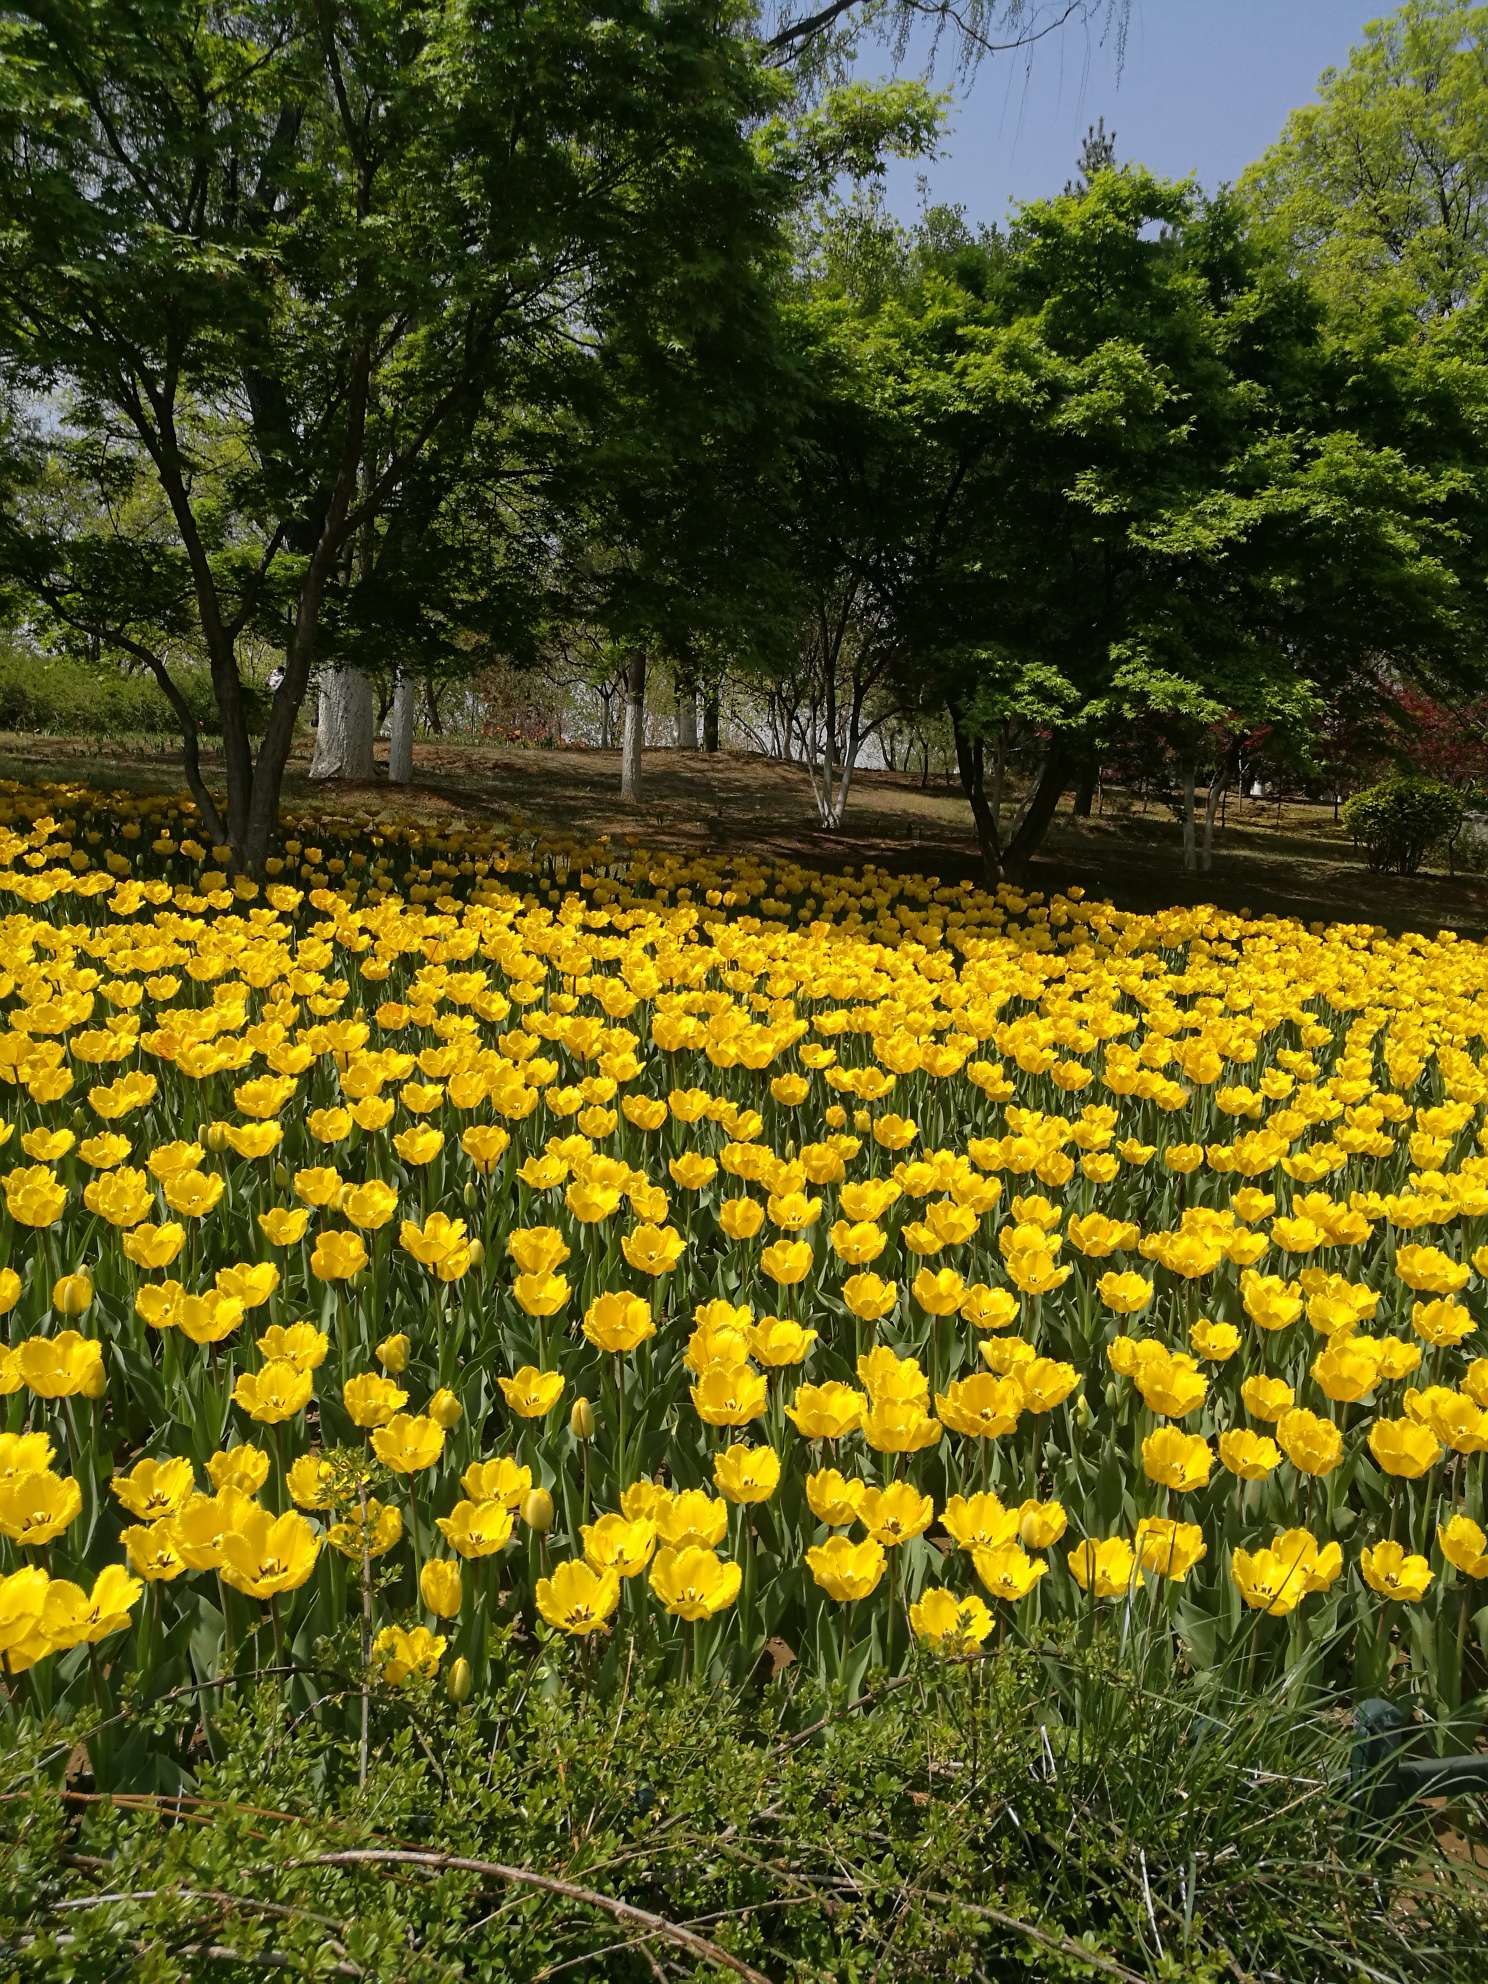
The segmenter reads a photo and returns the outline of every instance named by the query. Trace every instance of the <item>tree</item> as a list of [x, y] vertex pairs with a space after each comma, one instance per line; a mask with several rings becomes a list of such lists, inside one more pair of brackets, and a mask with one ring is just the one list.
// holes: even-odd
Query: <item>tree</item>
[[[924, 402], [923, 446], [958, 474], [957, 526], [935, 563], [921, 562], [901, 617], [913, 670], [944, 693], [989, 875], [1023, 873], [1082, 757], [1136, 724], [1156, 724], [1183, 768], [1187, 854], [1194, 859], [1194, 785], [1216, 739], [1264, 724], [1300, 733], [1323, 698], [1347, 681], [1357, 702], [1386, 701], [1402, 681], [1459, 677], [1480, 633], [1477, 491], [1466, 380], [1480, 378], [1464, 355], [1436, 358], [1400, 336], [1372, 347], [1334, 339], [1309, 288], [1248, 237], [1237, 204], [1131, 170], [1104, 170], [1084, 192], [1027, 207], [1015, 223], [997, 279], [980, 295], [946, 290], [945, 380]], [[994, 788], [1002, 756], [1018, 736], [1035, 740], [1039, 762], [1021, 819], [1004, 838]]]
[[[208, 830], [244, 871], [262, 870], [296, 722], [313, 670], [326, 659], [329, 604], [377, 566], [365, 534], [407, 543], [428, 465], [500, 407], [552, 408], [573, 386], [614, 324], [655, 358], [654, 384], [703, 328], [724, 324], [775, 237], [782, 178], [745, 134], [779, 104], [779, 91], [711, 0], [673, 0], [666, 7], [404, 7], [395, 0], [251, 0], [234, 7], [153, 0], [83, 11], [44, 1], [8, 11], [0, 83], [0, 385], [47, 401], [31, 442], [43, 454], [72, 448], [97, 482], [119, 474], [158, 490], [170, 525], [159, 537], [63, 528], [35, 505], [7, 510], [4, 554], [59, 619], [151, 669], [182, 724], [186, 775]], [[223, 734], [227, 797], [221, 807], [201, 774], [197, 728], [159, 637], [163, 615], [190, 622], [210, 666]], [[239, 654], [250, 637], [279, 644], [284, 666], [260, 744], [250, 737]]]
[[963, 469], [951, 452], [937, 454], [928, 424], [946, 389], [945, 288], [932, 273], [938, 259], [958, 268], [968, 283], [984, 280], [993, 248], [974, 241], [957, 211], [931, 208], [913, 234], [899, 227], [873, 195], [826, 203], [803, 230], [799, 266], [784, 308], [796, 390], [791, 449], [774, 501], [781, 548], [780, 591], [773, 642], [758, 644], [749, 673], [763, 702], [765, 728], [777, 749], [806, 768], [823, 827], [841, 826], [862, 748], [916, 696], [903, 665], [911, 640], [905, 613], [925, 610], [946, 540], [962, 513]]
[[1480, 284], [1488, 243], [1488, 8], [1471, 0], [1409, 0], [1392, 15], [1369, 24], [1344, 69], [1324, 72], [1316, 102], [1292, 113], [1279, 141], [1239, 181], [1246, 201], [1298, 267], [1312, 271], [1331, 304], [1346, 312], [1391, 303], [1427, 320], [1459, 309]]
[[[781, 624], [780, 562], [772, 502], [800, 417], [802, 395], [772, 289], [759, 289], [731, 318], [700, 330], [688, 354], [667, 354], [664, 373], [648, 340], [631, 338], [617, 321], [575, 407], [591, 446], [572, 457], [556, 500], [566, 518], [563, 562], [569, 574], [568, 613], [604, 630], [624, 659], [625, 689], [621, 790], [627, 803], [640, 800], [647, 687], [652, 659], [666, 662], [675, 680], [705, 680], [717, 674], [710, 662], [721, 650], [771, 646]], [[843, 175], [860, 182], [881, 173], [886, 155], [913, 156], [928, 150], [941, 123], [941, 105], [919, 83], [891, 82], [883, 86], [845, 85], [805, 108], [793, 101], [755, 133], [755, 144], [782, 196], [782, 223]], [[768, 268], [778, 286], [788, 240], [783, 226]], [[705, 703], [705, 740], [717, 748], [716, 702]]]
[[948, 41], [955, 66], [964, 77], [989, 55], [1023, 53], [1026, 59], [1039, 44], [1073, 25], [1114, 40], [1119, 56], [1124, 50], [1131, 0], [782, 0], [761, 8], [759, 30], [765, 52], [775, 64], [797, 67], [810, 78], [843, 67], [868, 39], [888, 46], [896, 59], [903, 59], [911, 34], [929, 24], [935, 53]]
[[1075, 179], [1067, 181], [1063, 190], [1068, 196], [1087, 193], [1097, 174], [1115, 167], [1117, 160], [1116, 142], [1117, 134], [1113, 131], [1107, 134], [1103, 115], [1096, 123], [1087, 127], [1077, 163], [1077, 174]]

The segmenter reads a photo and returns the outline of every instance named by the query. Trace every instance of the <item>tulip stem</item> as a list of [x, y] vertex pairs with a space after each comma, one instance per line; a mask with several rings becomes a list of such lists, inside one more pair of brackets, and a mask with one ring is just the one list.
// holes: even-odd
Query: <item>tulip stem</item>
[[897, 1658], [899, 1603], [899, 1546], [889, 1548], [889, 1598], [887, 1632], [886, 1662], [892, 1668]]
[[410, 1473], [408, 1477], [408, 1487], [410, 1510], [409, 1527], [415, 1574], [415, 1592], [414, 1597], [415, 1609], [420, 1604], [422, 1595], [422, 1574], [423, 1564], [420, 1537], [418, 1498], [415, 1483], [417, 1475]]
[[1464, 1578], [1458, 1618], [1456, 1656], [1456, 1668], [1453, 1677], [1452, 1707], [1454, 1712], [1460, 1708], [1464, 1694], [1466, 1653], [1471, 1613], [1470, 1584]]
[[362, 1611], [361, 1637], [362, 1679], [360, 1707], [359, 1788], [365, 1789], [369, 1763], [370, 1672], [372, 1629], [372, 1594], [369, 1541], [367, 1531], [366, 1490], [364, 1482], [359, 1489], [361, 1520], [359, 1528]]
[[618, 1353], [614, 1360], [617, 1407], [616, 1485], [617, 1499], [626, 1484], [625, 1461], [626, 1436], [625, 1399], [623, 1356]]
[[90, 1739], [89, 1746], [95, 1781], [106, 1779], [109, 1744], [104, 1732], [113, 1720], [113, 1705], [110, 1700], [99, 1662], [97, 1643], [89, 1641], [88, 1646], [88, 1661], [93, 1696], [101, 1722]]
[[277, 1594], [270, 1594], [268, 1604], [275, 1646], [276, 1660], [281, 1667], [287, 1665], [283, 1624], [280, 1614]]
[[745, 1670], [747, 1676], [749, 1658], [754, 1636], [754, 1619], [753, 1615], [755, 1542], [750, 1510], [746, 1507], [740, 1510], [741, 1520], [740, 1553], [742, 1558], [742, 1591], [740, 1609], [741, 1638], [743, 1642]]

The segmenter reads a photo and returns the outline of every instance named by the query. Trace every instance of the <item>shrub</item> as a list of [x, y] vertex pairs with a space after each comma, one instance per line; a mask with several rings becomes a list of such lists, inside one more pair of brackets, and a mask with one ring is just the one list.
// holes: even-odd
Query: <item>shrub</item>
[[1343, 808], [1343, 819], [1356, 845], [1363, 847], [1369, 867], [1376, 871], [1390, 870], [1403, 874], [1414, 874], [1431, 848], [1449, 843], [1460, 829], [1466, 811], [1463, 797], [1455, 788], [1433, 780], [1409, 776], [1391, 778], [1352, 797]]
[[618, 1704], [514, 1644], [501, 1686], [458, 1711], [429, 1683], [374, 1692], [366, 1744], [331, 1736], [270, 1687], [243, 1699], [170, 1697], [135, 1713], [162, 1734], [175, 1721], [189, 1774], [158, 1772], [123, 1796], [100, 1795], [78, 1771], [93, 1739], [86, 1726], [18, 1729], [8, 1748], [0, 1825], [7, 1875], [0, 1941], [35, 1979], [129, 1976], [147, 1952], [152, 1979], [285, 1973], [458, 1984], [517, 1977], [710, 1978], [741, 1974], [795, 1984], [973, 1980], [1214, 1984], [1231, 1977], [1476, 1984], [1486, 1922], [1480, 1876], [1444, 1857], [1423, 1814], [1373, 1821], [1347, 1798], [1348, 1722], [1271, 1694], [1221, 1706], [1176, 1668], [1156, 1695], [1099, 1651], [1070, 1653], [1058, 1671], [1084, 1704], [1077, 1726], [1063, 1719], [1045, 1661], [1015, 1646], [967, 1665], [925, 1660], [897, 1683], [877, 1678], [851, 1706], [790, 1671], [763, 1691], [655, 1684], [638, 1670]]
[[[0, 730], [36, 735], [117, 737], [174, 736], [179, 728], [175, 712], [151, 677], [142, 673], [125, 674], [110, 664], [92, 665], [78, 657], [41, 652], [0, 640]], [[208, 670], [190, 664], [172, 670], [203, 733], [219, 734], [220, 724]], [[250, 723], [258, 727], [261, 697], [249, 686]]]

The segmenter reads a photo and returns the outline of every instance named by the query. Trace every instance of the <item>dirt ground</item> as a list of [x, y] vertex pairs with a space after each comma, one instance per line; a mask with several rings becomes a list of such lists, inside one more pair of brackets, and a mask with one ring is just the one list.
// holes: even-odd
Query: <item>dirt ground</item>
[[[577, 748], [543, 750], [432, 742], [417, 746], [413, 788], [339, 784], [330, 788], [340, 800], [433, 818], [459, 816], [586, 838], [605, 833], [630, 836], [658, 848], [754, 854], [828, 869], [873, 864], [955, 880], [982, 876], [968, 809], [958, 789], [879, 771], [859, 775], [841, 832], [820, 829], [805, 772], [759, 757], [658, 749], [645, 755], [642, 804], [629, 808], [619, 798], [619, 753]], [[1098, 814], [1081, 821], [1062, 809], [1033, 871], [1032, 886], [1050, 889], [1076, 884], [1135, 910], [1211, 900], [1224, 907], [1425, 930], [1450, 928], [1481, 937], [1488, 929], [1488, 878], [1431, 872], [1408, 877], [1370, 875], [1327, 805], [1231, 800], [1216, 838], [1214, 870], [1207, 876], [1184, 876], [1179, 825], [1167, 810], [1139, 804], [1120, 791], [1104, 793]], [[140, 749], [98, 741], [0, 737], [0, 778], [78, 780], [137, 789], [179, 788], [179, 763], [170, 748]], [[307, 778], [308, 749], [293, 760], [285, 791], [290, 805], [314, 805], [329, 789]]]

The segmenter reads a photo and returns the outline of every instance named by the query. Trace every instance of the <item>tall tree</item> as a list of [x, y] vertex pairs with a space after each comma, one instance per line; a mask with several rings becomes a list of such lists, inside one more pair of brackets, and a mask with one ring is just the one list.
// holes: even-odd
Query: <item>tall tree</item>
[[[112, 532], [58, 530], [54, 514], [21, 504], [6, 512], [4, 554], [57, 615], [152, 670], [182, 723], [186, 774], [208, 829], [249, 872], [266, 859], [297, 716], [323, 647], [329, 600], [365, 574], [369, 529], [398, 537], [431, 456], [496, 406], [551, 404], [622, 313], [631, 344], [685, 357], [698, 331], [726, 319], [775, 236], [781, 180], [746, 135], [780, 100], [735, 17], [710, 0], [501, 7], [444, 0], [414, 10], [394, 0], [246, 0], [234, 6], [155, 0], [85, 10], [44, 0], [9, 9], [0, 30], [0, 384], [47, 400], [34, 445], [76, 448], [97, 477], [128, 469], [159, 489], [170, 530], [143, 543]], [[202, 776], [196, 726], [159, 637], [162, 598], [194, 624], [221, 712], [227, 795], [221, 807]], [[261, 743], [250, 736], [239, 653], [250, 636], [276, 640], [285, 658]]]
[[1470, 297], [1482, 279], [1488, 247], [1488, 8], [1471, 0], [1408, 0], [1394, 14], [1371, 23], [1344, 68], [1323, 73], [1316, 101], [1292, 113], [1279, 141], [1240, 179], [1243, 196], [1297, 265], [1311, 271], [1333, 305], [1348, 312], [1387, 301], [1426, 319], [1451, 313]]
[[[914, 419], [920, 482], [956, 488], [956, 506], [936, 560], [916, 563], [900, 609], [904, 653], [924, 683], [938, 684], [952, 713], [959, 763], [991, 875], [1021, 872], [1041, 841], [1081, 756], [1137, 722], [1159, 725], [1190, 777], [1214, 727], [1303, 726], [1320, 699], [1348, 679], [1357, 698], [1386, 698], [1400, 681], [1450, 678], [1475, 651], [1481, 629], [1476, 414], [1482, 374], [1466, 355], [1438, 363], [1411, 338], [1348, 346], [1331, 336], [1311, 291], [1247, 237], [1237, 205], [1131, 170], [1099, 172], [1087, 191], [1027, 207], [1017, 219], [995, 279], [980, 295], [939, 277], [941, 327]], [[1006, 837], [992, 795], [1000, 749], [1020, 736], [1035, 743], [1039, 762], [1022, 816]]]
[[1076, 177], [1066, 182], [1064, 189], [1065, 194], [1078, 194], [1088, 192], [1093, 181], [1099, 172], [1114, 168], [1117, 162], [1117, 133], [1106, 131], [1104, 115], [1088, 127], [1078, 156]]

